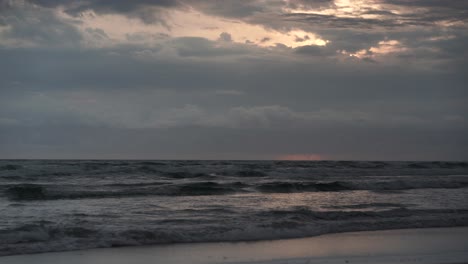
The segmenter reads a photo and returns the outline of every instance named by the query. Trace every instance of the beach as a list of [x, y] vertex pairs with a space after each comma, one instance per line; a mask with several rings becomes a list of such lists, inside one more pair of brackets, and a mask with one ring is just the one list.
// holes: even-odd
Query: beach
[[76, 264], [90, 263], [115, 264], [131, 263], [138, 264], [163, 263], [167, 264], [204, 263], [258, 263], [271, 264], [288, 263], [292, 264], [307, 263], [379, 263], [468, 263], [468, 227], [447, 228], [406, 229], [341, 233], [324, 235], [315, 237], [251, 242], [186, 243], [149, 246], [81, 250], [76, 251], [34, 254], [0, 257], [0, 264], [11, 264], [45, 263], [54, 264], [59, 263]]
[[468, 0], [114, 0], [0, 0], [0, 264], [186, 264], [250, 264], [377, 263], [468, 264]]

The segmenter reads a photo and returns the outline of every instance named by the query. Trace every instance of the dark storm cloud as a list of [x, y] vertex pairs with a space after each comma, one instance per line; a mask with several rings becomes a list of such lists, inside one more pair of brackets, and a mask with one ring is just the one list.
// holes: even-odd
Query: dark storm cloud
[[[149, 0], [123, 1], [100, 0], [82, 1], [34, 0], [28, 1], [44, 7], [55, 7], [60, 6], [64, 7], [66, 12], [73, 15], [79, 15], [82, 11], [92, 10], [98, 13], [116, 13], [139, 18], [148, 23], [164, 23], [164, 15], [156, 10], [147, 8], [176, 8], [183, 9], [189, 7], [193, 7], [205, 13], [222, 17], [242, 19], [249, 22], [262, 24], [274, 28], [288, 27], [286, 23], [301, 24], [315, 25], [316, 27], [325, 26], [333, 28], [354, 28], [358, 29], [382, 27], [389, 28], [404, 27], [410, 25], [428, 26], [436, 22], [443, 21], [468, 20], [468, 3], [463, 0], [455, 0], [451, 1], [439, 0], [382, 0], [383, 4], [393, 5], [399, 8], [417, 7], [426, 8], [422, 10], [417, 10], [413, 13], [397, 14], [387, 10], [362, 7], [360, 11], [361, 15], [380, 15], [380, 18], [373, 19], [358, 17], [343, 17], [332, 14], [328, 15], [322, 14], [298, 13], [277, 15], [282, 12], [283, 7], [308, 9], [329, 8], [334, 8], [334, 2], [330, 0], [298, 0], [285, 2], [277, 0], [271, 1], [266, 4], [262, 1], [238, 0], [203, 0], [199, 1], [185, 0], [159, 0], [155, 1]], [[274, 20], [282, 20], [280, 22]]]
[[27, 46], [36, 46], [40, 45], [49, 46], [77, 46], [81, 40], [82, 36], [78, 29], [73, 25], [74, 21], [66, 21], [59, 18], [50, 9], [36, 8], [32, 7], [20, 8], [17, 6], [12, 6], [7, 10], [9, 11], [0, 13], [0, 20], [4, 25], [8, 26], [7, 29], [0, 33], [3, 39], [13, 41], [15, 46], [22, 46], [23, 44]]
[[451, 1], [443, 0], [382, 0], [383, 3], [391, 4], [396, 5], [414, 7], [431, 7], [444, 8], [461, 9], [466, 11], [468, 7], [468, 2], [464, 0], [449, 0]]
[[79, 15], [82, 11], [92, 10], [98, 13], [117, 13], [133, 17], [137, 17], [148, 23], [164, 21], [161, 17], [154, 13], [154, 10], [149, 11], [145, 9], [152, 7], [163, 8], [181, 8], [194, 7], [208, 14], [225, 17], [239, 18], [246, 17], [265, 10], [266, 6], [258, 1], [244, 0], [190, 0], [134, 0], [130, 1], [124, 0], [96, 0], [86, 1], [80, 0], [76, 1], [68, 0], [64, 1], [56, 0], [29, 0], [29, 2], [45, 7], [53, 7], [64, 6], [66, 12], [72, 15]]
[[[233, 45], [221, 47], [214, 42], [204, 38], [194, 37], [185, 37], [181, 38], [178, 38], [173, 41], [174, 46], [178, 54], [183, 57], [204, 57], [223, 56], [238, 55], [248, 53], [249, 51], [248, 49], [240, 45]], [[221, 33], [222, 41], [231, 42], [230, 35], [226, 33]]]
[[[97, 89], [138, 87], [151, 88], [166, 88], [189, 89], [210, 86], [226, 86], [226, 80], [237, 78], [240, 76], [232, 77], [230, 71], [238, 72], [236, 65], [223, 64], [201, 63], [197, 61], [189, 62], [179, 62], [166, 59], [150, 58], [161, 49], [157, 47], [150, 48], [128, 45], [123, 45], [103, 50], [69, 50], [59, 49], [55, 50], [45, 49], [32, 50], [28, 49], [0, 49], [0, 70], [6, 75], [0, 79], [0, 83], [3, 87], [7, 87], [16, 82], [39, 89], [47, 87], [51, 89], [73, 89], [83, 87], [92, 87]], [[244, 47], [237, 45], [221, 47], [215, 47], [213, 42], [206, 39], [185, 37], [174, 39], [168, 44], [168, 48], [173, 50], [182, 57], [226, 57], [245, 54], [251, 52]], [[212, 72], [219, 72], [214, 76]]]
[[287, 6], [290, 8], [314, 8], [329, 7], [334, 5], [334, 1], [332, 0], [292, 0], [287, 2]]
[[[9, 9], [10, 9], [12, 4], [11, 1], [5, 0], [1, 0], [0, 3], [0, 12], [4, 12]], [[1, 18], [0, 20], [0, 25], [1, 23]]]
[[231, 34], [230, 34], [226, 32], [222, 32], [219, 37], [219, 40], [230, 42], [232, 41], [232, 37]]
[[383, 39], [388, 38], [392, 39], [393, 35], [391, 33], [378, 31], [377, 32], [369, 31], [357, 31], [342, 29], [335, 29], [321, 32], [325, 38], [329, 39], [330, 41], [326, 48], [329, 50], [344, 50], [348, 51], [353, 52], [375, 46]]
[[[316, 27], [325, 26], [328, 28], [334, 28], [355, 29], [357, 30], [382, 28], [393, 29], [403, 28], [409, 26], [431, 26], [436, 22], [447, 21], [467, 20], [468, 17], [465, 11], [456, 10], [442, 13], [436, 10], [431, 11], [420, 14], [398, 15], [385, 13], [385, 17], [372, 19], [359, 17], [343, 17], [332, 15], [303, 13], [283, 14], [282, 18], [285, 22], [309, 25], [313, 25]], [[382, 14], [382, 12], [369, 10], [362, 13], [365, 14], [373, 14], [377, 13]]]
[[302, 46], [295, 49], [295, 52], [299, 54], [309, 55], [318, 56], [322, 56], [335, 55], [337, 50], [331, 49], [329, 47], [325, 47], [313, 45], [309, 45], [311, 46]]
[[[190, 61], [180, 61], [147, 56], [152, 53], [158, 54], [158, 49], [144, 49], [138, 46], [123, 46], [110, 49], [99, 50], [0, 50], [0, 69], [5, 75], [0, 80], [1, 87], [6, 88], [19, 81], [25, 86], [38, 89], [52, 89], [65, 90], [82, 88], [107, 89], [143, 88], [160, 89], [168, 88], [181, 90], [204, 89], [252, 89], [258, 87], [272, 87], [280, 90], [285, 87], [289, 89], [308, 89], [311, 85], [320, 91], [322, 86], [328, 84], [335, 86], [345, 85], [354, 79], [359, 82], [369, 82], [369, 90], [374, 84], [378, 85], [379, 79], [410, 78], [419, 83], [412, 89], [421, 89], [432, 82], [423, 81], [427, 76], [412, 75], [411, 71], [404, 75], [405, 70], [399, 71], [392, 70], [384, 74], [376, 69], [372, 69], [373, 77], [368, 77], [358, 71], [369, 71], [357, 61], [350, 64], [337, 65], [328, 61], [312, 61], [304, 66], [293, 62], [288, 63], [279, 58], [246, 58], [242, 60], [237, 59], [236, 63], [231, 62], [194, 60]], [[198, 38], [179, 38], [171, 42], [175, 51], [182, 56], [205, 58], [225, 57], [252, 53], [255, 51], [240, 47], [212, 48], [213, 42]], [[299, 48], [295, 51], [317, 55], [331, 55], [337, 52], [325, 47], [310, 46]], [[451, 81], [452, 77], [445, 79], [448, 83], [457, 83], [463, 75], [461, 71], [459, 76]], [[312, 78], [311, 72], [322, 78], [320, 79]], [[349, 73], [348, 67], [358, 70]], [[358, 89], [354, 92], [359, 96]], [[335, 78], [339, 75], [340, 79]]]
[[[253, 0], [192, 0], [183, 0], [182, 2], [187, 5], [194, 7], [208, 14], [230, 18], [244, 18], [263, 12], [267, 10], [268, 6], [263, 3], [259, 1]], [[273, 1], [269, 4], [274, 4], [278, 1]]]
[[175, 0], [134, 0], [130, 1], [122, 0], [92, 0], [88, 1], [80, 0], [26, 0], [35, 4], [46, 7], [53, 7], [64, 6], [69, 13], [74, 14], [87, 10], [93, 10], [99, 13], [113, 13], [111, 12], [120, 13], [130, 13], [142, 8], [149, 6], [164, 7], [173, 7], [179, 5], [179, 1]]
[[[402, 0], [382, 0], [381, 3], [388, 5], [396, 9], [407, 9], [402, 13], [396, 13], [382, 8], [378, 9], [374, 6], [360, 6], [356, 14], [343, 16], [336, 13], [324, 14], [305, 12], [311, 10], [320, 10], [321, 8], [340, 9], [334, 5], [333, 1], [291, 1], [287, 3], [290, 8], [300, 8], [294, 13], [272, 13], [267, 16], [252, 16], [245, 19], [248, 21], [265, 25], [269, 27], [281, 29], [281, 28], [294, 27], [308, 28], [316, 30], [326, 29], [334, 29], [365, 30], [382, 28], [385, 30], [397, 30], [405, 28], [409, 26], [425, 26], [430, 27], [439, 22], [456, 21], [462, 21], [466, 22], [468, 19], [468, 2], [463, 0], [459, 1], [446, 1], [442, 0], [438, 1], [410, 0], [406, 1]], [[362, 15], [379, 15], [375, 18], [363, 18]]]
[[338, 17], [334, 15], [313, 14], [303, 13], [296, 13], [292, 14], [284, 14], [283, 19], [288, 22], [305, 23], [305, 24], [318, 25], [325, 26], [333, 28], [357, 28], [362, 29], [366, 28], [383, 27], [394, 27], [398, 26], [397, 21], [389, 21], [377, 19], [352, 18], [350, 17]]
[[26, 0], [29, 2], [44, 7], [52, 8], [59, 7], [64, 7], [64, 11], [69, 14], [74, 16], [78, 16], [85, 11], [93, 11], [99, 14], [110, 14], [115, 13], [137, 18], [141, 19], [144, 23], [159, 23], [164, 24], [164, 18], [159, 11], [151, 8], [171, 8], [179, 6], [179, 1], [175, 0], [133, 0], [129, 1], [125, 0], [92, 0], [88, 1], [80, 0], [67, 0], [63, 1], [59, 0]]
[[[218, 106], [227, 105], [266, 105], [277, 104], [302, 108], [347, 105], [349, 101], [360, 104], [377, 100], [398, 100], [403, 96], [415, 101], [415, 105], [422, 104], [430, 98], [436, 100], [455, 98], [462, 98], [465, 76], [462, 71], [421, 73], [410, 68], [403, 68], [383, 66], [379, 68], [368, 67], [357, 59], [341, 65], [326, 59], [304, 63], [284, 62], [282, 58], [264, 58], [229, 61], [204, 61], [206, 57], [211, 58], [219, 52], [206, 47], [206, 40], [184, 38], [176, 41], [178, 47], [192, 48], [178, 50], [185, 56], [204, 56], [199, 59], [191, 61], [182, 61], [133, 56], [143, 50], [130, 46], [113, 49], [80, 51], [60, 50], [0, 50], [0, 69], [5, 75], [0, 81], [3, 90], [28, 91], [79, 91], [83, 89], [89, 89], [105, 91], [128, 90], [140, 93], [148, 89], [170, 89], [176, 91], [202, 93], [220, 90], [239, 90], [250, 94], [247, 98], [227, 98], [225, 102], [217, 100]], [[312, 47], [299, 48], [303, 52], [316, 53], [329, 52], [324, 48]], [[195, 40], [203, 43], [200, 49], [195, 49], [196, 45], [187, 45]], [[344, 89], [351, 83], [355, 84], [352, 89]], [[268, 92], [268, 98], [263, 94]]]

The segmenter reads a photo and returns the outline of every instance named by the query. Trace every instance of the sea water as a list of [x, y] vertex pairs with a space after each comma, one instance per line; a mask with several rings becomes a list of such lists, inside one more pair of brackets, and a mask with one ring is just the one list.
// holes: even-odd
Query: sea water
[[6, 255], [105, 247], [190, 242], [261, 240], [311, 236], [337, 232], [405, 228], [468, 226], [468, 162], [399, 162], [323, 161], [162, 161], [112, 160], [0, 160], [0, 255]]

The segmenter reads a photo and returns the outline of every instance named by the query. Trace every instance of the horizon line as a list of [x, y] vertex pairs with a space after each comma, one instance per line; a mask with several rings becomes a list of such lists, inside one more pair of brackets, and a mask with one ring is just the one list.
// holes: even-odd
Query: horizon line
[[0, 158], [0, 161], [7, 160], [23, 160], [27, 161], [32, 160], [42, 160], [47, 161], [47, 160], [70, 161], [278, 161], [301, 162], [332, 162], [372, 162], [468, 162], [468, 160], [431, 160], [427, 159], [415, 160], [378, 160], [356, 159], [355, 160], [349, 159], [333, 159], [311, 160], [299, 160], [277, 159], [167, 159], [135, 158]]

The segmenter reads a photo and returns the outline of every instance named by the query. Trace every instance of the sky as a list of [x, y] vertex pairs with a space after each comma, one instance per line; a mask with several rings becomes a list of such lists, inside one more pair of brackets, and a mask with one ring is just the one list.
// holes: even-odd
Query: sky
[[468, 160], [468, 0], [116, 0], [0, 0], [0, 158], [89, 159], [252, 159], [327, 160]]

